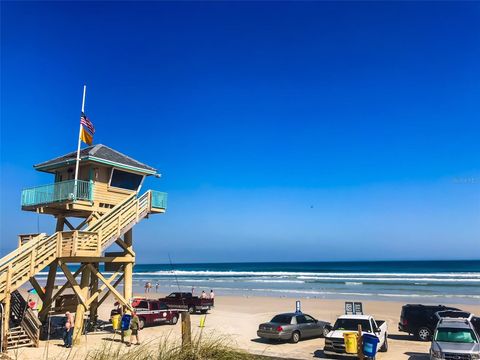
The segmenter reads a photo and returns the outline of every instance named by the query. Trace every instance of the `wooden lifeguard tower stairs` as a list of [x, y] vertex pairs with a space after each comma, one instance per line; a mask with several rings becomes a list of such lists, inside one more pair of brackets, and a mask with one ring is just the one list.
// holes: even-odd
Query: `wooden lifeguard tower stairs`
[[[68, 311], [75, 312], [74, 340], [84, 330], [84, 319], [96, 322], [98, 306], [111, 294], [124, 306], [129, 307], [132, 296], [132, 277], [134, 258], [132, 229], [138, 222], [152, 214], [166, 212], [167, 194], [149, 189], [140, 196], [140, 190], [146, 176], [158, 175], [155, 169], [104, 145], [96, 145], [81, 150], [78, 181], [73, 179], [76, 156], [74, 152], [34, 166], [36, 170], [55, 174], [55, 183], [23, 190], [22, 195], [22, 210], [53, 215], [56, 219], [56, 230], [51, 236], [44, 233], [19, 235], [18, 248], [0, 260], [0, 300], [2, 313], [1, 340], [2, 350], [23, 346], [38, 346], [41, 324], [46, 321], [49, 314], [59, 314]], [[35, 290], [43, 304], [38, 316], [30, 309], [18, 289], [28, 281]], [[48, 267], [47, 282], [41, 285], [35, 276]], [[117, 244], [120, 251], [112, 252], [106, 251], [112, 244]], [[60, 269], [67, 280], [60, 282], [56, 275]], [[104, 276], [100, 270], [101, 263], [110, 276]], [[74, 226], [69, 218], [77, 218], [78, 225]], [[71, 295], [63, 295], [66, 289], [70, 289]], [[123, 282], [123, 288], [121, 292], [116, 288]], [[69, 269], [73, 264], [76, 271]]]

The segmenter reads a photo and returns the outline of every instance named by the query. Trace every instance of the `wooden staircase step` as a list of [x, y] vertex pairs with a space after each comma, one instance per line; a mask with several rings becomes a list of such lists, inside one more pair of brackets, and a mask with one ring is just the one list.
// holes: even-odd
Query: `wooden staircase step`
[[12, 344], [8, 344], [8, 350], [15, 349], [23, 347], [32, 347], [34, 346], [33, 342], [29, 341], [29, 342], [16, 343]]
[[26, 331], [21, 331], [23, 332], [10, 333], [7, 334], [7, 338], [11, 339], [16, 338], [24, 337], [28, 337], [28, 335], [24, 332]]

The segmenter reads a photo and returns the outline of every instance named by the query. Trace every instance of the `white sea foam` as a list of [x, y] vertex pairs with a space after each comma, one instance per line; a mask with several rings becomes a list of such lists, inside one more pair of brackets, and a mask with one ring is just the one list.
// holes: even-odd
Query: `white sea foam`
[[210, 270], [200, 271], [171, 270], [169, 271], [135, 272], [136, 275], [163, 276], [225, 276], [229, 277], [238, 276], [284, 276], [289, 277], [312, 276], [318, 276], [339, 277], [352, 276], [361, 277], [365, 276], [376, 277], [407, 277], [414, 278], [421, 277], [456, 278], [476, 278], [480, 279], [480, 272], [469, 272], [433, 273], [370, 273], [366, 272], [362, 273], [356, 272], [298, 272], [258, 271], [208, 271]]

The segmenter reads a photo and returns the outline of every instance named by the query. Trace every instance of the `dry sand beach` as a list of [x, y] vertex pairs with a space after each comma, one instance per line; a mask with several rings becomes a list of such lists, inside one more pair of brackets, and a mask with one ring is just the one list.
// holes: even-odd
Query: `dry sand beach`
[[[325, 358], [322, 351], [324, 344], [323, 338], [304, 340], [297, 344], [285, 343], [267, 343], [257, 338], [256, 331], [259, 324], [268, 320], [277, 313], [295, 310], [295, 299], [289, 298], [259, 297], [225, 297], [219, 296], [216, 300], [216, 307], [207, 315], [204, 333], [228, 337], [236, 347], [252, 353], [292, 359], [306, 359]], [[424, 360], [428, 359], [429, 344], [417, 341], [403, 333], [399, 333], [397, 328], [401, 307], [404, 303], [392, 302], [364, 301], [364, 311], [388, 322], [390, 347], [388, 352], [379, 354], [378, 359], [397, 359]], [[83, 359], [86, 354], [93, 349], [105, 346], [121, 346], [128, 350], [123, 344], [117, 343], [119, 336], [106, 332], [83, 337], [81, 345], [76, 346], [70, 351], [61, 347], [62, 340], [42, 341], [39, 348], [24, 348], [8, 352], [11, 357], [21, 359]], [[319, 319], [334, 322], [337, 316], [343, 313], [344, 302], [339, 300], [302, 299], [302, 311]], [[140, 332], [142, 343], [151, 345], [162, 336], [180, 337], [181, 326], [178, 324], [174, 326], [168, 325], [148, 327]], [[113, 304], [113, 299], [101, 307], [100, 315], [101, 319], [107, 320]], [[199, 324], [201, 315], [192, 315], [192, 327], [195, 332], [200, 331]], [[479, 314], [480, 309], [480, 305], [458, 305], [464, 309]], [[162, 294], [151, 294], [150, 297], [158, 297]]]

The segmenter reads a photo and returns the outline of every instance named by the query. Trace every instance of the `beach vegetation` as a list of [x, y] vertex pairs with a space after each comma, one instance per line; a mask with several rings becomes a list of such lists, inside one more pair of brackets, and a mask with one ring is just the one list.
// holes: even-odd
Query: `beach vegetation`
[[196, 336], [188, 346], [182, 346], [181, 341], [173, 338], [167, 335], [156, 339], [145, 342], [140, 345], [128, 347], [121, 343], [112, 342], [108, 344], [105, 343], [103, 347], [90, 351], [84, 358], [84, 360], [156, 360], [255, 360], [263, 358], [246, 352], [235, 347], [233, 341], [227, 337], [211, 335], [205, 336]]

